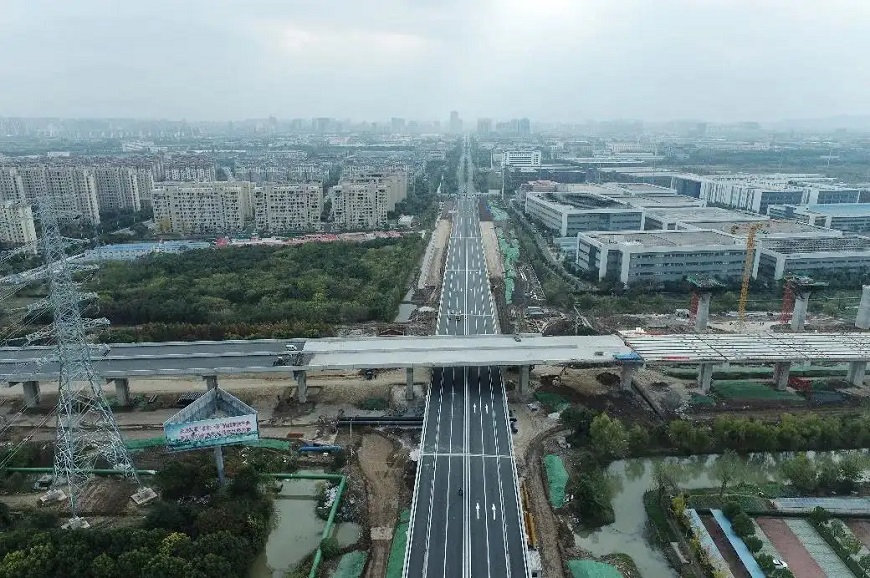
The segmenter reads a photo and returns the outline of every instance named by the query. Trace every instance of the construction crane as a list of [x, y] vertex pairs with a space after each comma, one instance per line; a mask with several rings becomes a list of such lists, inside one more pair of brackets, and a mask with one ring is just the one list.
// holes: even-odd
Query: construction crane
[[[749, 226], [746, 244], [746, 254], [744, 263], [741, 288], [738, 306], [738, 312], [739, 326], [742, 330], [744, 324], [750, 279], [754, 261], [755, 237], [758, 230], [766, 224], [763, 222], [756, 222]], [[739, 226], [734, 226], [731, 232], [735, 234]]]

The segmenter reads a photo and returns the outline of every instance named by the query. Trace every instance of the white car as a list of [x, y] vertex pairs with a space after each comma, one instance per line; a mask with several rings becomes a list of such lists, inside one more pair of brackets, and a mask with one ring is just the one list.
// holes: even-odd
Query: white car
[[785, 561], [778, 559], [773, 559], [772, 561], [775, 568], [776, 569], [781, 570], [785, 570], [789, 568], [787, 563]]

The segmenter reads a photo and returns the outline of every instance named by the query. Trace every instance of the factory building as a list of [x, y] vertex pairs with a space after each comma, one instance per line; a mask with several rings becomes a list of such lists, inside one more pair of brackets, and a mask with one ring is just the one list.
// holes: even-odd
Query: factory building
[[643, 210], [635, 208], [623, 203], [598, 195], [579, 192], [530, 192], [525, 195], [525, 211], [528, 216], [544, 225], [554, 235], [560, 237], [572, 237], [582, 231], [606, 231], [635, 230], [643, 228]]
[[802, 223], [835, 229], [848, 232], [861, 233], [870, 232], [870, 203], [855, 203], [853, 204], [813, 205], [773, 205], [768, 208], [768, 212], [771, 217], [796, 220]]
[[794, 274], [823, 277], [832, 273], [844, 274], [853, 273], [864, 273], [870, 270], [870, 238], [862, 236], [850, 237], [777, 239], [767, 240], [760, 245], [753, 272], [756, 278], [778, 280], [787, 275]]

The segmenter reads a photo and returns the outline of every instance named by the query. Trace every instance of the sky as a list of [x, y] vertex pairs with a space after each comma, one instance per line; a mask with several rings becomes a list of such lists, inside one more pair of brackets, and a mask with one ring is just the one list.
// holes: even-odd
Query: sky
[[764, 121], [870, 114], [870, 2], [864, 0], [143, 0], [0, 0], [0, 116], [123, 117], [210, 120], [276, 117], [284, 119], [323, 116], [361, 120], [400, 118], [444, 120], [453, 109], [467, 122], [482, 117], [578, 122], [590, 119]]

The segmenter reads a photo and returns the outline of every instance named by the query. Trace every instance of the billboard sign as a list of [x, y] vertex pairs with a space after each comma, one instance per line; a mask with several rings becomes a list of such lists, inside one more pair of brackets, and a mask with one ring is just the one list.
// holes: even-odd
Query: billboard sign
[[167, 422], [163, 425], [167, 448], [172, 451], [181, 451], [255, 441], [260, 439], [256, 413], [231, 417], [224, 417], [176, 423]]

